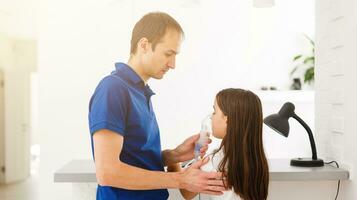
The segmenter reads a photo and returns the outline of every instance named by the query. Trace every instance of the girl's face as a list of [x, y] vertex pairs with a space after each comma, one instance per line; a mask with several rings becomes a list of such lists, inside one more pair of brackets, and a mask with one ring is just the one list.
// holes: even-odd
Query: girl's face
[[216, 100], [215, 100], [213, 108], [214, 108], [214, 111], [212, 115], [212, 133], [214, 137], [221, 139], [223, 139], [226, 134], [227, 124], [227, 116], [225, 116], [217, 104]]

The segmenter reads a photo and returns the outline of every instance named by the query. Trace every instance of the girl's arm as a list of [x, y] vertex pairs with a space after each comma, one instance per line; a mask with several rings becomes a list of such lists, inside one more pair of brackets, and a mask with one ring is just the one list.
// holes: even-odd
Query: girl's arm
[[[183, 199], [189, 200], [193, 199], [198, 193], [191, 192], [187, 190], [183, 189], [180, 189], [180, 191], [181, 195], [185, 198]], [[168, 172], [179, 172], [183, 170], [180, 164], [181, 163], [176, 163], [178, 164], [169, 165], [167, 168]]]

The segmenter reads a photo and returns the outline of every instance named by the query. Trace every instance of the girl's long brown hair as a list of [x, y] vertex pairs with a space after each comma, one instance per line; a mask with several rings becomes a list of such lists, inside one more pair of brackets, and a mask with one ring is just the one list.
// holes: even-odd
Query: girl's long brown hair
[[216, 100], [217, 104], [227, 118], [227, 132], [221, 143], [220, 147], [216, 152], [223, 150], [224, 156], [219, 165], [219, 171], [222, 171], [227, 181], [227, 187], [231, 189], [243, 199], [246, 200], [266, 200], [268, 195], [269, 173], [267, 160], [264, 151], [262, 137], [262, 129], [263, 123], [262, 108], [260, 100], [257, 95], [249, 91], [231, 88], [220, 91], [216, 96]]

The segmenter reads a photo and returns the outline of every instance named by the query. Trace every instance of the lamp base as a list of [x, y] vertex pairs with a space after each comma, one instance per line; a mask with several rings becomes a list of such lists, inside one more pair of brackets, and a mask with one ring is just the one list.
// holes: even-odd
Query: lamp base
[[324, 161], [322, 159], [318, 159], [318, 158], [315, 160], [311, 158], [293, 158], [295, 159], [291, 159], [290, 164], [291, 166], [308, 167], [319, 167], [324, 166]]

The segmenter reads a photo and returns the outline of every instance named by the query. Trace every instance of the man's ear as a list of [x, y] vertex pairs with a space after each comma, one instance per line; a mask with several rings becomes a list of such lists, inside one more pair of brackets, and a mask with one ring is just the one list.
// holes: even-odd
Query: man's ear
[[144, 37], [142, 38], [138, 41], [137, 48], [140, 52], [145, 53], [149, 50], [147, 49], [151, 47], [150, 46], [149, 42], [147, 38]]

